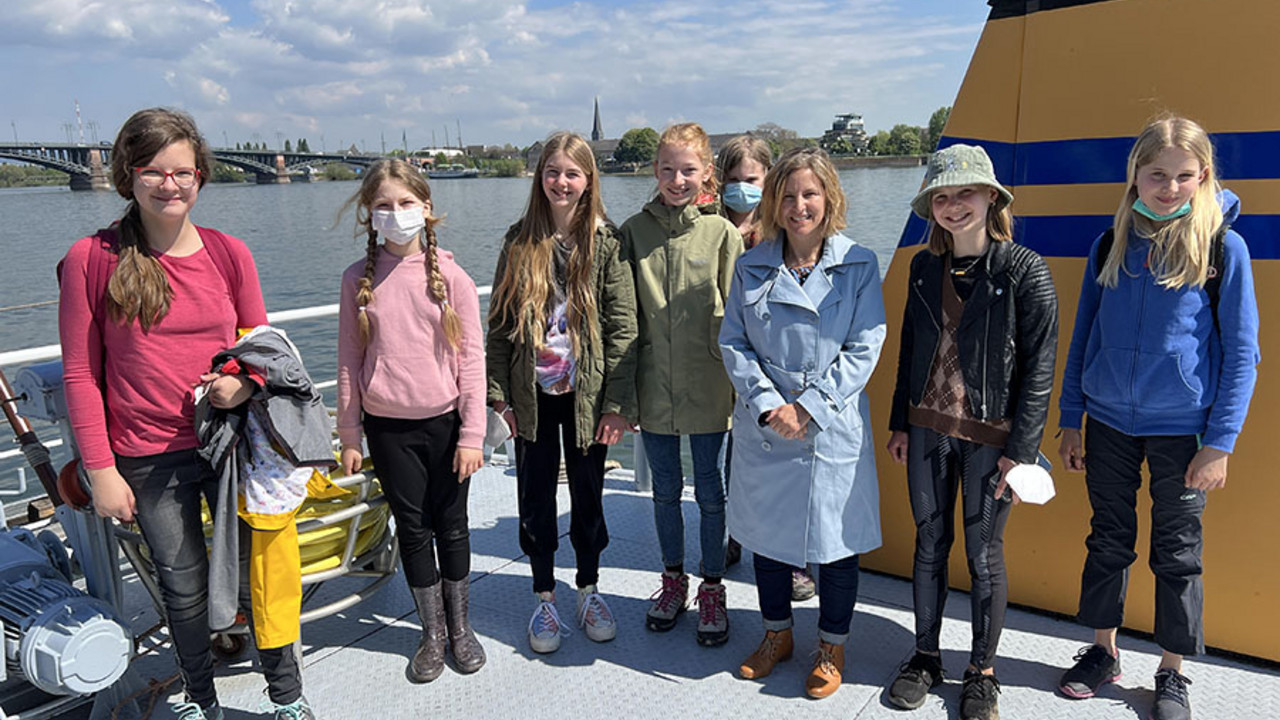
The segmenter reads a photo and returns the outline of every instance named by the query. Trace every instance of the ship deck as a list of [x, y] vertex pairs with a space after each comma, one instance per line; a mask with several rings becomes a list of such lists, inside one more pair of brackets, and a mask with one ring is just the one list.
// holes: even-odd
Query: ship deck
[[[600, 585], [620, 624], [615, 641], [593, 644], [580, 630], [565, 638], [559, 652], [541, 656], [530, 651], [525, 634], [533, 603], [528, 562], [518, 547], [514, 472], [500, 456], [473, 479], [470, 499], [473, 561], [471, 619], [489, 658], [485, 668], [467, 677], [448, 668], [436, 682], [417, 686], [406, 680], [405, 667], [418, 642], [420, 626], [401, 574], [369, 599], [345, 611], [304, 625], [302, 637], [305, 694], [322, 720], [377, 718], [665, 718], [690, 712], [745, 719], [793, 717], [871, 720], [956, 717], [969, 639], [968, 595], [954, 591], [948, 602], [941, 644], [949, 679], [917, 711], [901, 712], [888, 706], [884, 689], [913, 650], [910, 582], [874, 573], [863, 573], [841, 690], [818, 702], [804, 697], [803, 684], [817, 640], [817, 599], [795, 604], [797, 655], [760, 682], [736, 678], [736, 667], [757, 645], [761, 632], [750, 559], [730, 569], [726, 578], [731, 637], [722, 647], [702, 648], [695, 643], [696, 612], [687, 612], [672, 632], [661, 634], [645, 630], [643, 618], [660, 566], [649, 495], [638, 491], [629, 470], [611, 471], [603, 500], [612, 540], [603, 557]], [[1091, 634], [1069, 621], [1011, 608], [996, 666], [1002, 684], [1001, 711], [1003, 718], [1146, 718], [1159, 651], [1151, 641], [1122, 637], [1125, 676], [1088, 701], [1068, 701], [1053, 692], [1063, 668]], [[1210, 654], [1187, 662], [1183, 672], [1193, 679], [1191, 694], [1196, 718], [1273, 718], [1280, 699], [1280, 675], [1275, 668]], [[229, 720], [259, 717], [264, 684], [250, 653], [218, 669], [217, 688]], [[560, 485], [561, 548], [557, 556], [558, 608], [567, 625], [574, 613], [573, 553], [568, 541], [568, 492]], [[167, 645], [133, 663], [142, 680], [163, 680], [174, 675], [173, 657]], [[128, 578], [134, 628], [147, 628], [157, 622], [155, 610], [134, 577]], [[696, 505], [690, 488], [684, 503], [690, 559], [697, 561]], [[353, 580], [339, 579], [321, 588], [311, 602], [322, 603], [350, 592]], [[161, 694], [152, 718], [171, 718], [165, 702], [180, 699]], [[67, 720], [89, 718], [88, 706], [64, 714]]]

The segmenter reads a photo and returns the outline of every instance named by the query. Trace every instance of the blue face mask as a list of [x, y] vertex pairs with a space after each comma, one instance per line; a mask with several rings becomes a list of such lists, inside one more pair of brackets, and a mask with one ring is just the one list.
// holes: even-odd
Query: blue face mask
[[762, 188], [748, 183], [735, 182], [726, 184], [722, 198], [725, 205], [735, 212], [746, 213], [755, 209], [762, 199]]
[[1157, 213], [1150, 208], [1138, 197], [1131, 206], [1134, 211], [1151, 220], [1161, 222], [1179, 218], [1189, 214], [1191, 210], [1191, 205], [1189, 201], [1171, 213], [1163, 215]]

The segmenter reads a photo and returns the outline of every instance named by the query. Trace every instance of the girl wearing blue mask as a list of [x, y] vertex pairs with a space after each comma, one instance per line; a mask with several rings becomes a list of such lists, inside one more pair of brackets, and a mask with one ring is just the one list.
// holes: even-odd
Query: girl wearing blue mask
[[[1122, 623], [1128, 567], [1136, 559], [1136, 502], [1144, 459], [1148, 469], [1152, 507], [1150, 565], [1155, 576], [1155, 639], [1164, 652], [1155, 678], [1154, 719], [1190, 718], [1187, 679], [1180, 673], [1182, 656], [1203, 652], [1202, 518], [1207, 492], [1225, 486], [1229, 455], [1242, 428], [1256, 380], [1258, 316], [1248, 248], [1242, 238], [1228, 228], [1239, 212], [1239, 201], [1230, 191], [1219, 192], [1210, 138], [1198, 124], [1172, 115], [1152, 122], [1139, 135], [1128, 158], [1126, 192], [1115, 215], [1114, 228], [1096, 241], [1089, 253], [1060, 398], [1062, 437], [1059, 453], [1067, 470], [1083, 471], [1093, 513], [1082, 580], [1078, 619], [1094, 630], [1094, 639], [1060, 680], [1060, 692], [1072, 698], [1092, 697], [1100, 686], [1121, 676], [1115, 630]], [[1081, 430], [1086, 415], [1087, 467]]]
[[749, 249], [760, 241], [760, 224], [758, 208], [761, 198], [764, 179], [773, 162], [772, 151], [766, 140], [750, 135], [740, 135], [732, 139], [723, 146], [716, 159], [717, 178], [722, 189], [720, 197], [723, 213], [738, 229], [744, 240], [744, 249]]

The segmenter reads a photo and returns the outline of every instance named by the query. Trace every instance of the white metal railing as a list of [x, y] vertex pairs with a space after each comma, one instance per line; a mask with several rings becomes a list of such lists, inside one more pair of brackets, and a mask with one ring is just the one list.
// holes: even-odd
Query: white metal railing
[[[53, 344], [11, 351], [0, 352], [0, 368], [15, 365], [21, 365], [57, 359], [61, 356], [60, 344]], [[268, 323], [278, 324], [292, 321], [325, 317], [336, 315], [339, 309], [339, 304], [327, 304], [272, 312], [268, 313]], [[478, 288], [479, 297], [486, 297], [491, 294], [492, 286], [483, 286]]]
[[[61, 357], [60, 345], [54, 344], [12, 351], [0, 352], [0, 368], [15, 365], [23, 365], [57, 359]], [[322, 305], [282, 310], [268, 313], [268, 322], [273, 325], [295, 321], [335, 316], [339, 310], [339, 304]], [[644, 490], [649, 489], [649, 478], [640, 437], [637, 432], [633, 437], [634, 449], [633, 462], [636, 481], [639, 487]], [[0, 452], [0, 461], [20, 455], [22, 450], [15, 449]], [[316, 383], [317, 389], [328, 389], [336, 386], [336, 379]], [[479, 297], [484, 298], [492, 294], [492, 286], [477, 287]], [[55, 447], [62, 444], [62, 439], [52, 439], [45, 443], [46, 447]]]

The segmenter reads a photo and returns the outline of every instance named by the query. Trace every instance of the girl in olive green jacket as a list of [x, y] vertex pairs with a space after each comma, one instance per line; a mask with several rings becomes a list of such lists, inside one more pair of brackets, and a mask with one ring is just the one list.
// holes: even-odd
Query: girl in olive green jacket
[[621, 226], [623, 254], [633, 268], [639, 309], [638, 394], [643, 445], [652, 478], [655, 522], [665, 569], [645, 624], [653, 631], [670, 631], [687, 604], [689, 578], [684, 572], [684, 522], [680, 504], [683, 487], [680, 437], [688, 434], [694, 467], [695, 493], [700, 513], [701, 573], [704, 581], [698, 591], [699, 618], [697, 638], [702, 645], [719, 645], [729, 638], [723, 583], [726, 543], [724, 461], [726, 439], [734, 396], [721, 360], [718, 337], [735, 262], [742, 251], [742, 239], [736, 228], [717, 212], [715, 177], [709, 138], [699, 125], [688, 123], [671, 126], [661, 136], [654, 168], [658, 183], [658, 196]]
[[604, 212], [593, 154], [586, 140], [575, 134], [561, 131], [548, 139], [538, 164], [526, 214], [507, 234], [496, 270], [486, 349], [490, 405], [504, 418], [515, 436], [521, 549], [530, 557], [536, 606], [527, 631], [534, 652], [552, 652], [560, 646], [562, 631], [555, 603], [554, 555], [558, 545], [556, 496], [562, 437], [572, 506], [570, 537], [577, 559], [577, 621], [591, 640], [602, 643], [616, 636], [616, 621], [597, 587], [599, 558], [609, 539], [601, 506], [606, 452], [635, 421], [635, 362], [636, 312], [631, 273], [619, 256], [619, 244]]

